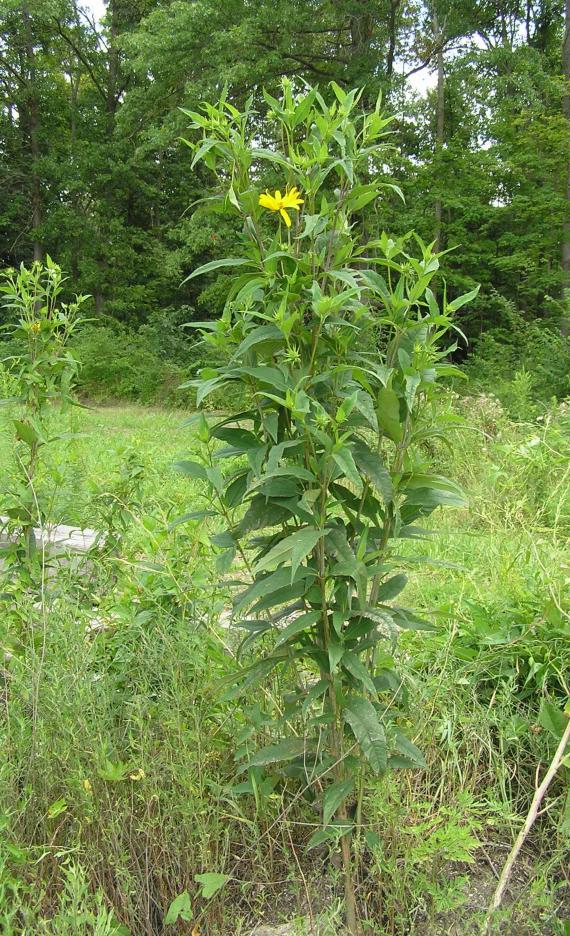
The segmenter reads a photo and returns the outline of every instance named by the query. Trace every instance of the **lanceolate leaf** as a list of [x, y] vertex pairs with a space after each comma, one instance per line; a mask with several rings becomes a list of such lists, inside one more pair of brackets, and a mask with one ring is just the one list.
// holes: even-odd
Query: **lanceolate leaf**
[[303, 738], [293, 737], [284, 740], [279, 743], [266, 746], [256, 753], [248, 762], [247, 767], [260, 766], [265, 766], [274, 763], [290, 760], [304, 753], [305, 749], [305, 743]]
[[183, 474], [196, 479], [203, 480], [207, 480], [206, 467], [198, 462], [184, 460], [174, 463], [174, 468]]
[[252, 261], [245, 258], [224, 258], [226, 259], [214, 260], [197, 268], [180, 284], [183, 285], [190, 280], [194, 278], [217, 269], [227, 267], [234, 267], [247, 264], [252, 265]]
[[275, 648], [286, 643], [293, 638], [313, 626], [318, 621], [321, 616], [321, 612], [317, 611], [313, 611], [299, 616], [282, 630], [276, 643]]
[[379, 720], [377, 713], [371, 702], [362, 697], [352, 696], [344, 703], [343, 712], [344, 718], [351, 728], [364, 756], [368, 761], [374, 772], [378, 774], [385, 770], [387, 766], [387, 747], [385, 731]]
[[378, 592], [378, 601], [382, 602], [389, 601], [396, 597], [403, 589], [407, 583], [407, 576], [402, 573], [394, 576], [382, 584]]
[[378, 453], [371, 451], [365, 443], [359, 440], [353, 446], [354, 459], [358, 468], [374, 487], [381, 496], [386, 504], [390, 504], [393, 499], [393, 487], [391, 478], [389, 473]]
[[355, 653], [346, 650], [342, 658], [342, 666], [368, 691], [376, 697], [376, 689], [368, 669]]
[[400, 414], [399, 399], [393, 389], [384, 387], [380, 389], [378, 396], [378, 420], [379, 424], [388, 437], [397, 442], [401, 441], [403, 433], [403, 429], [400, 420]]
[[323, 825], [327, 826], [337, 811], [340, 806], [352, 792], [354, 788], [354, 780], [348, 777], [347, 779], [336, 782], [327, 788], [324, 798], [323, 805]]
[[291, 582], [295, 577], [298, 567], [303, 560], [312, 550], [316, 544], [325, 534], [324, 529], [305, 528], [286, 537], [282, 540], [265, 556], [258, 562], [255, 568], [256, 574], [275, 565], [287, 561], [291, 561]]

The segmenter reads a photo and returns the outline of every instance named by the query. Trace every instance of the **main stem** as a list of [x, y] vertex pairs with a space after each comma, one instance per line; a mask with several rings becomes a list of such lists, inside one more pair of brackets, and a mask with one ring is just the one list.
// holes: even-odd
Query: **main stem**
[[[351, 936], [359, 936], [360, 933], [354, 884], [353, 868], [350, 833], [345, 833], [341, 839], [341, 853], [344, 877], [345, 905], [346, 923]], [[328, 692], [333, 716], [332, 737], [332, 753], [336, 763], [335, 773], [337, 781], [342, 781], [345, 777], [342, 737], [343, 727], [341, 723], [336, 694], [336, 682], [333, 674], [328, 672], [329, 688]], [[319, 579], [321, 594], [323, 650], [328, 654], [329, 641], [330, 637], [326, 588], [326, 562], [324, 540], [322, 538], [318, 545]], [[345, 802], [337, 810], [336, 819], [344, 824], [348, 824], [348, 816]], [[326, 493], [324, 499], [326, 504]]]

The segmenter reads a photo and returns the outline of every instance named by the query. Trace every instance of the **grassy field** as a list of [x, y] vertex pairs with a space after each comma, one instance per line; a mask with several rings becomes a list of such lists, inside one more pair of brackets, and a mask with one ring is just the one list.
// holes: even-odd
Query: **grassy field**
[[[262, 922], [292, 921], [296, 933], [341, 934], [341, 892], [334, 854], [303, 848], [320, 818], [292, 780], [267, 778], [254, 793], [246, 791], [233, 759], [237, 747], [268, 738], [263, 716], [274, 704], [273, 684], [256, 697], [230, 698], [235, 641], [226, 624], [231, 592], [218, 568], [204, 520], [173, 521], [203, 505], [201, 484], [178, 474], [171, 465], [198, 447], [183, 413], [115, 406], [73, 411], [72, 437], [55, 444], [37, 486], [53, 520], [110, 530], [109, 550], [82, 571], [63, 570], [38, 604], [11, 583], [5, 584], [1, 629], [3, 642], [15, 650], [5, 663], [0, 730], [0, 930], [7, 934], [121, 934], [198, 933], [202, 936], [245, 936]], [[397, 771], [368, 783], [361, 816], [359, 891], [369, 933], [428, 936], [478, 932], [500, 868], [527, 812], [538, 772], [543, 773], [557, 743], [548, 731], [548, 704], [561, 704], [569, 694], [570, 468], [570, 418], [562, 406], [533, 424], [510, 423], [494, 398], [449, 399], [453, 446], [431, 453], [443, 471], [460, 481], [470, 497], [470, 507], [433, 516], [434, 542], [406, 543], [404, 561], [410, 575], [409, 602], [435, 622], [433, 633], [403, 633], [395, 656], [402, 678], [399, 708], [429, 766], [421, 771]], [[555, 783], [520, 860], [496, 932], [516, 934], [566, 934], [569, 910], [567, 854], [569, 827], [565, 774]], [[9, 503], [15, 463], [6, 416], [0, 426], [0, 478]], [[226, 885], [210, 899], [196, 875], [226, 874]], [[167, 909], [183, 892], [181, 918], [171, 925]], [[416, 572], [414, 559], [429, 550], [434, 563]]]

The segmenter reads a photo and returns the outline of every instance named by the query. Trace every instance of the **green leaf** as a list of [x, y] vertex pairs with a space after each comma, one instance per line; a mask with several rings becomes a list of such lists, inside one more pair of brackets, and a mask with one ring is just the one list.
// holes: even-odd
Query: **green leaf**
[[245, 258], [227, 258], [211, 261], [197, 268], [187, 277], [182, 281], [181, 285], [183, 285], [192, 279], [199, 276], [217, 269], [227, 267], [233, 267], [243, 265], [253, 265], [252, 261]]
[[382, 387], [378, 394], [378, 421], [380, 426], [388, 437], [396, 442], [401, 442], [403, 434], [403, 428], [400, 422], [400, 411], [399, 398], [392, 388]]
[[317, 611], [311, 611], [298, 617], [284, 628], [281, 632], [274, 648], [276, 648], [286, 643], [291, 639], [314, 625], [318, 621], [321, 616], [321, 612]]
[[342, 822], [336, 821], [329, 825], [323, 829], [318, 829], [310, 838], [307, 847], [309, 850], [327, 842], [339, 842], [341, 838], [350, 833], [354, 827], [353, 823], [347, 820]]
[[364, 756], [368, 761], [374, 772], [378, 774], [387, 769], [387, 746], [385, 733], [374, 707], [370, 701], [362, 697], [352, 696], [344, 704], [343, 715], [352, 730]]
[[366, 666], [355, 653], [346, 650], [342, 658], [342, 666], [375, 697], [377, 694], [376, 689], [371, 676]]
[[266, 746], [257, 752], [248, 762], [247, 767], [264, 766], [274, 763], [291, 760], [305, 752], [305, 743], [303, 738], [293, 737], [284, 740], [279, 743]]
[[302, 709], [303, 715], [305, 715], [314, 701], [326, 693], [330, 685], [329, 679], [322, 678], [310, 689], [303, 703]]
[[561, 738], [566, 728], [568, 722], [568, 718], [560, 708], [547, 700], [543, 700], [541, 704], [538, 720], [540, 725], [557, 739]]
[[380, 586], [378, 593], [378, 601], [381, 602], [389, 601], [396, 597], [403, 590], [406, 585], [408, 580], [406, 574], [400, 573], [389, 579]]
[[201, 464], [197, 462], [183, 460], [174, 463], [173, 465], [174, 469], [187, 476], [200, 480], [207, 480], [206, 468]]
[[16, 430], [16, 435], [17, 439], [26, 443], [30, 447], [39, 441], [39, 436], [36, 430], [29, 422], [20, 420], [13, 420], [13, 423]]
[[335, 673], [344, 653], [344, 646], [342, 642], [338, 641], [333, 633], [331, 633], [328, 648], [329, 667], [330, 673]]
[[333, 452], [333, 458], [344, 476], [359, 489], [362, 487], [362, 479], [359, 473], [351, 451], [347, 446], [343, 447]]
[[50, 805], [47, 811], [48, 818], [52, 819], [56, 818], [66, 811], [68, 807], [65, 798], [60, 798]]
[[412, 767], [416, 767], [425, 768], [427, 765], [424, 757], [422, 753], [401, 731], [397, 730], [395, 734], [394, 745], [394, 749], [400, 754], [404, 756]]
[[236, 352], [236, 357], [243, 355], [252, 348], [259, 344], [270, 341], [275, 342], [280, 342], [284, 340], [283, 334], [277, 326], [271, 325], [259, 326], [251, 330], [239, 346]]
[[381, 496], [386, 504], [392, 503], [393, 498], [393, 487], [391, 477], [379, 454], [370, 450], [364, 441], [359, 440], [353, 444], [354, 459], [359, 470], [370, 482]]
[[179, 920], [188, 921], [192, 921], [192, 913], [189, 895], [187, 891], [183, 891], [179, 896], [174, 899], [170, 905], [164, 920], [165, 925], [171, 925], [175, 923]]
[[323, 825], [327, 826], [340, 806], [352, 792], [354, 788], [354, 781], [350, 778], [333, 783], [325, 792], [323, 803]]
[[257, 564], [255, 568], [255, 574], [285, 561], [291, 561], [291, 582], [295, 577], [298, 567], [303, 560], [312, 550], [316, 544], [324, 535], [326, 530], [307, 527], [286, 537], [274, 546]]
[[477, 285], [473, 290], [458, 297], [450, 303], [447, 304], [446, 309], [449, 312], [454, 312], [460, 309], [461, 307], [470, 302], [478, 295], [480, 289], [480, 285]]
[[203, 873], [194, 876], [194, 881], [201, 885], [201, 896], [205, 899], [209, 899], [215, 895], [231, 879], [230, 875], [219, 873]]

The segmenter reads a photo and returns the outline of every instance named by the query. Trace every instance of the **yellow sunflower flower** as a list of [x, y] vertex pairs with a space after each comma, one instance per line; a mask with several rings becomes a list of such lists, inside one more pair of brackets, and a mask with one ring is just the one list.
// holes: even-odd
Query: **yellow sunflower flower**
[[259, 196], [259, 205], [272, 211], [279, 212], [287, 227], [291, 228], [291, 219], [286, 209], [291, 209], [298, 210], [304, 201], [300, 196], [299, 190], [295, 186], [282, 195], [280, 190], [276, 190], [273, 196], [267, 191]]

